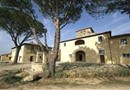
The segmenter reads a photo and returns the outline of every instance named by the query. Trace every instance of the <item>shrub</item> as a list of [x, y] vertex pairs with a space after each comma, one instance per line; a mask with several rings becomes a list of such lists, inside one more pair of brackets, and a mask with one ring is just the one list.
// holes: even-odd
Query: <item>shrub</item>
[[76, 63], [76, 62], [74, 63], [63, 63], [58, 66], [56, 70], [57, 70], [56, 72], [56, 76], [59, 77], [65, 77], [78, 78], [82, 78], [97, 77], [125, 77], [130, 76], [130, 69], [124, 66], [117, 64], [113, 65], [107, 64], [96, 64], [81, 62]]
[[22, 79], [22, 77], [17, 77], [14, 75], [20, 72], [20, 70], [11, 70], [13, 71], [8, 71], [10, 72], [1, 79], [1, 80], [8, 84], [12, 84], [20, 82]]
[[4, 79], [3, 77], [4, 82], [8, 84], [12, 84], [16, 83], [21, 82], [22, 78], [21, 77], [17, 77], [13, 75], [10, 75], [6, 76]]

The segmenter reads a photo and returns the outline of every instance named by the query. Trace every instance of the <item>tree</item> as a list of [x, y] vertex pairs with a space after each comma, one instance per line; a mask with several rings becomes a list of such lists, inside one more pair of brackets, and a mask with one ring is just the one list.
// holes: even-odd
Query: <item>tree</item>
[[83, 13], [84, 4], [84, 0], [61, 0], [63, 1], [59, 0], [34, 0], [36, 4], [40, 7], [41, 13], [42, 11], [43, 16], [48, 17], [50, 17], [55, 27], [55, 35], [54, 42], [53, 55], [51, 55], [51, 58], [49, 54], [49, 58], [50, 57], [48, 60], [49, 64], [49, 76], [54, 76], [55, 72], [55, 65], [56, 61], [58, 58], [59, 49], [60, 39], [60, 33], [61, 31], [67, 24], [74, 23], [78, 20], [80, 19], [81, 15], [82, 11]]
[[130, 0], [91, 0], [91, 2], [90, 3], [86, 3], [86, 11], [88, 11], [90, 15], [94, 16], [95, 18], [95, 16], [98, 17], [103, 15], [112, 13], [116, 12], [120, 12], [121, 14], [125, 14], [130, 16]]
[[[18, 57], [20, 49], [21, 49], [21, 47], [25, 41], [31, 40], [33, 39], [33, 35], [27, 22], [25, 22], [26, 18], [27, 20], [27, 15], [25, 19], [25, 14], [22, 13], [15, 10], [11, 10], [10, 8], [2, 7], [0, 7], [0, 27], [4, 29], [3, 30], [7, 32], [11, 37], [13, 42], [14, 42], [16, 48], [16, 52], [14, 60], [14, 62], [12, 63], [16, 64], [17, 62]], [[36, 32], [37, 36], [42, 37], [42, 33], [44, 32], [44, 27], [39, 21], [35, 21], [35, 24], [37, 24], [35, 28], [36, 28]], [[30, 17], [28, 17], [28, 18], [32, 23], [33, 21], [34, 20]]]
[[[2, 7], [6, 7], [16, 11], [20, 12], [25, 15], [25, 22], [27, 22], [30, 27], [30, 29], [34, 36], [34, 38], [37, 42], [41, 48], [41, 50], [45, 52], [45, 51], [48, 52], [48, 50], [46, 48], [41, 42], [39, 38], [36, 33], [35, 26], [38, 24], [35, 23], [36, 19], [36, 13], [34, 12], [33, 3], [34, 5], [33, 0], [0, 0], [0, 4]], [[28, 19], [27, 17], [30, 17], [34, 19], [33, 21]]]
[[[35, 38], [35, 39], [38, 43], [42, 49], [42, 51], [44, 51], [49, 62], [49, 76], [54, 76], [55, 72], [55, 63], [58, 57], [59, 48], [60, 38], [60, 30], [66, 26], [66, 25], [70, 23], [74, 23], [79, 19], [80, 19], [81, 14], [83, 10], [84, 4], [84, 0], [66, 0], [62, 1], [58, 0], [35, 0], [35, 1], [40, 8], [42, 12], [45, 17], [50, 17], [53, 23], [54, 23], [55, 29], [55, 37], [54, 42], [53, 55], [49, 55], [49, 53], [48, 48], [43, 45], [40, 41], [37, 35], [36, 36], [36, 31], [33, 24], [34, 22], [30, 24], [28, 20], [26, 18], [26, 23], [27, 21], [33, 34]], [[33, 17], [34, 20], [35, 18], [34, 11], [32, 7], [32, 0], [1, 0], [2, 5], [11, 9], [16, 10], [25, 14], [28, 16]]]

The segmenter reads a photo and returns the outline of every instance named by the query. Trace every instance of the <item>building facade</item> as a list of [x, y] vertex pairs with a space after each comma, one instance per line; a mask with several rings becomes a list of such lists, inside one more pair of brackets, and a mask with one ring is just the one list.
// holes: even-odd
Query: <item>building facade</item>
[[78, 30], [76, 33], [76, 38], [68, 40], [62, 41], [60, 43], [60, 50], [61, 56], [60, 54], [61, 62], [70, 62], [81, 61], [89, 63], [98, 63], [115, 64], [130, 64], [130, 34], [124, 34], [115, 36], [111, 36], [111, 31], [109, 31], [101, 33], [95, 33], [93, 29], [91, 27], [83, 29], [82, 30]]
[[4, 54], [0, 55], [0, 61], [4, 62], [5, 61], [11, 61], [11, 53], [6, 53], [8, 54]]
[[[39, 45], [31, 43], [24, 43], [21, 48], [19, 54], [17, 62], [19, 63], [23, 63], [38, 62], [45, 62], [44, 59], [45, 61], [45, 56], [43, 52], [41, 52]], [[16, 52], [16, 48], [14, 48], [16, 47], [12, 48], [12, 52], [11, 55], [12, 57], [11, 60], [13, 63], [14, 59]]]

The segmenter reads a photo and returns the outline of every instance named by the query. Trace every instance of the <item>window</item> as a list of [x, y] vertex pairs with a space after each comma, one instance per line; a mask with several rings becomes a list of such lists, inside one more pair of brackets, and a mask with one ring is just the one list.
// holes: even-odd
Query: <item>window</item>
[[124, 53], [122, 54], [123, 58], [130, 58], [130, 53]]
[[42, 51], [41, 47], [39, 47], [39, 51]]
[[64, 43], [64, 48], [66, 45], [66, 43]]
[[98, 39], [99, 42], [103, 41], [103, 37], [101, 36], [99, 36]]
[[105, 53], [105, 51], [103, 50], [99, 50], [99, 54], [102, 55], [106, 54]]
[[42, 56], [39, 56], [40, 59], [42, 59]]
[[78, 45], [85, 44], [84, 40], [77, 40], [75, 43], [75, 45]]
[[9, 60], [11, 60], [11, 57], [9, 57]]
[[128, 44], [126, 37], [125, 39], [120, 39], [120, 43], [121, 45], [125, 45]]

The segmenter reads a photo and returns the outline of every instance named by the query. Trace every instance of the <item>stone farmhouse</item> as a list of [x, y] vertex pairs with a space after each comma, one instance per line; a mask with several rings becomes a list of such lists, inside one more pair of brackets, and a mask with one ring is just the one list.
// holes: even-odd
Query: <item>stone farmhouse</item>
[[[58, 62], [74, 62], [79, 61], [89, 63], [97, 63], [116, 64], [130, 64], [130, 33], [118, 35], [112, 36], [110, 31], [99, 33], [95, 33], [93, 29], [91, 27], [87, 27], [89, 28], [86, 28], [76, 31], [76, 38], [63, 41], [60, 42], [60, 51], [59, 55], [60, 61]], [[40, 62], [45, 63], [46, 61], [46, 60], [44, 52], [41, 52], [40, 48], [37, 44], [31, 43], [24, 43], [21, 48], [18, 58], [18, 63], [25, 63], [36, 62]], [[13, 61], [16, 51], [16, 47], [12, 48], [11, 54], [5, 54], [0, 56], [0, 60], [8, 60], [6, 59]]]
[[[23, 63], [38, 62], [43, 62], [44, 64], [45, 57], [43, 52], [41, 52], [41, 50], [39, 46], [39, 45], [32, 43], [24, 43], [22, 46], [20, 51], [19, 54], [17, 62], [19, 63]], [[16, 47], [12, 48], [11, 59], [12, 62], [14, 59], [15, 54], [16, 52], [16, 48], [14, 48]]]
[[[41, 49], [39, 45], [31, 42], [32, 43], [24, 43], [21, 48], [19, 54], [18, 58], [17, 63], [27, 63], [36, 62], [45, 63], [46, 62], [46, 58], [44, 52], [41, 52]], [[0, 55], [0, 61], [5, 62], [3, 61], [9, 62], [13, 62], [15, 57], [16, 51], [16, 47], [14, 47], [11, 49], [11, 53], [5, 54]], [[50, 46], [49, 48], [50, 52], [52, 48]]]
[[6, 53], [8, 54], [4, 54], [0, 55], [0, 61], [7, 62], [5, 61], [11, 60], [11, 53]]
[[[40, 49], [39, 45], [32, 43], [24, 43], [21, 48], [19, 54], [17, 62], [20, 63], [24, 63], [39, 62], [44, 62], [42, 63], [46, 62], [43, 60], [46, 60], [45, 57], [44, 53], [40, 51], [42, 50]], [[16, 53], [16, 49], [14, 46], [11, 51], [12, 52], [8, 54], [4, 54], [0, 55], [0, 61], [4, 62], [4, 61], [8, 62], [6, 61], [13, 62], [14, 60], [14, 58]]]
[[63, 41], [60, 42], [61, 63], [62, 62], [71, 62], [80, 61], [88, 63], [98, 63], [115, 64], [130, 64], [130, 34], [125, 34], [113, 36], [111, 35], [111, 31], [104, 32], [100, 33], [95, 33], [93, 29], [90, 27], [88, 28], [82, 29], [77, 31], [76, 34], [76, 38]]

